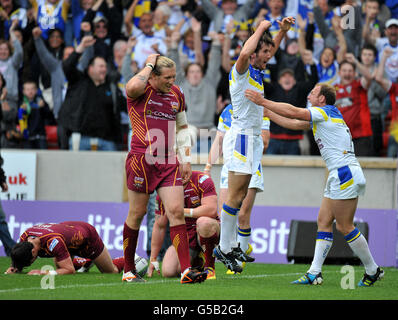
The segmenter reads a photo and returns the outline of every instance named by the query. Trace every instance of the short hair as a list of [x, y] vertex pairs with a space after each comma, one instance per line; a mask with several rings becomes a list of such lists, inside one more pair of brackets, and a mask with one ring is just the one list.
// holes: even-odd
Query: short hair
[[200, 63], [196, 62], [191, 62], [189, 63], [188, 63], [184, 70], [185, 71], [185, 75], [187, 75], [188, 71], [191, 66], [195, 65], [199, 67], [203, 75], [204, 73], [204, 69], [202, 65]]
[[377, 49], [373, 44], [369, 43], [365, 43], [363, 47], [361, 49], [361, 54], [362, 52], [362, 51], [366, 49], [366, 50], [370, 50], [373, 51], [374, 56], [377, 57], [378, 53], [378, 50]]
[[341, 61], [339, 65], [339, 70], [344, 64], [348, 64], [352, 66], [355, 72], [356, 68], [356, 67], [354, 63], [349, 62], [349, 61], [344, 59], [344, 60]]
[[[255, 53], [259, 52], [263, 45], [270, 45], [274, 47], [275, 45], [271, 34], [269, 30], [266, 30], [261, 37], [257, 44], [256, 48], [254, 52]], [[250, 28], [250, 32], [249, 39], [255, 32], [253, 28]], [[244, 46], [248, 39], [244, 41], [243, 46]]]
[[29, 266], [31, 265], [33, 257], [32, 252], [32, 250], [34, 247], [32, 243], [27, 241], [23, 241], [16, 244], [12, 249], [10, 254], [12, 262], [12, 266], [18, 270], [20, 273], [24, 267]]
[[317, 85], [321, 87], [319, 95], [323, 95], [325, 97], [325, 101], [327, 105], [334, 105], [336, 101], [336, 91], [334, 87], [330, 85], [325, 83], [322, 83]]
[[158, 76], [162, 74], [162, 69], [165, 68], [176, 68], [176, 66], [175, 62], [171, 59], [167, 57], [163, 56], [159, 56], [156, 61], [156, 63], [153, 73]]

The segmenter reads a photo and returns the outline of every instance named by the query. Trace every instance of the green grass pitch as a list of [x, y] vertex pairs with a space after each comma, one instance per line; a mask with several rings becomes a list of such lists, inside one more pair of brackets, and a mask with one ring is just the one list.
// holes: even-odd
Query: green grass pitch
[[[201, 284], [181, 285], [178, 279], [163, 278], [157, 274], [151, 278], [146, 277], [147, 283], [122, 283], [120, 274], [102, 274], [94, 267], [87, 273], [54, 277], [54, 289], [45, 289], [41, 287], [43, 277], [21, 274], [5, 275], [4, 272], [10, 264], [10, 259], [6, 257], [0, 257], [0, 300], [179, 300], [323, 300], [398, 300], [398, 268], [384, 268], [385, 276], [382, 281], [376, 282], [374, 286], [369, 288], [357, 287], [357, 283], [362, 277], [364, 270], [362, 266], [354, 266], [354, 273], [350, 275], [356, 285], [354, 289], [343, 289], [341, 283], [350, 284], [346, 277], [349, 274], [341, 272], [343, 266], [325, 265], [323, 271], [324, 283], [320, 286], [312, 286], [294, 285], [290, 282], [300, 277], [308, 269], [308, 265], [292, 264], [279, 265], [254, 263], [248, 264], [241, 275], [227, 275], [225, 267], [221, 263], [216, 263], [216, 279], [207, 281]], [[26, 268], [25, 273], [31, 269], [39, 269], [44, 265], [53, 265], [52, 259], [38, 259], [30, 268]]]

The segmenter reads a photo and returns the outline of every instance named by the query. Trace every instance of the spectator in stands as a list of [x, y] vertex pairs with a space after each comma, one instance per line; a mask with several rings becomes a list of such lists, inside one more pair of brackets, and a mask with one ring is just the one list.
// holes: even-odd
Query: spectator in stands
[[385, 64], [389, 57], [394, 54], [393, 50], [386, 48], [383, 53], [379, 66], [378, 66], [375, 78], [378, 83], [382, 86], [385, 91], [389, 93], [389, 97], [391, 101], [391, 120], [389, 128], [389, 137], [387, 151], [387, 157], [398, 157], [398, 84], [393, 82], [388, 78], [384, 77]]
[[[64, 71], [68, 81], [68, 88], [65, 99], [59, 114], [59, 121], [63, 127], [72, 132], [80, 133], [81, 137], [79, 147], [80, 150], [88, 150], [92, 149], [103, 150], [117, 150], [117, 144], [121, 141], [120, 121], [120, 111], [125, 105], [125, 99], [117, 87], [116, 83], [117, 79], [110, 79], [107, 75], [107, 64], [103, 57], [96, 56], [91, 59], [86, 72], [82, 72], [77, 69], [77, 63], [84, 50], [88, 47], [93, 45], [95, 40], [92, 36], [85, 36], [75, 50], [64, 63]], [[72, 146], [72, 141], [70, 137], [70, 149]]]
[[[370, 84], [371, 76], [366, 68], [363, 68], [363, 65], [356, 63], [353, 59], [353, 55], [348, 55], [347, 60], [343, 60], [339, 66], [339, 73], [340, 81], [336, 86], [336, 105], [341, 113], [347, 126], [349, 127], [353, 142], [356, 156], [372, 156], [373, 152], [371, 120], [367, 96], [367, 90]], [[362, 75], [361, 79], [356, 79], [356, 66]]]
[[[383, 132], [384, 128], [383, 101], [386, 97], [387, 93], [382, 87], [375, 79], [372, 79], [369, 86], [367, 94], [368, 98], [368, 104], [370, 109], [371, 117], [371, 123], [373, 135], [373, 145], [374, 149], [373, 156], [380, 156], [383, 148]], [[357, 61], [353, 56], [353, 62], [357, 65], [364, 65], [358, 68], [359, 73], [361, 69], [366, 68], [371, 75], [375, 73], [377, 68], [377, 64], [375, 63], [377, 55], [377, 49], [371, 44], [366, 44], [361, 48], [360, 61], [362, 62]]]
[[70, 5], [70, 0], [29, 0], [30, 3], [34, 11], [36, 19], [38, 25], [42, 31], [42, 37], [47, 40], [50, 30], [56, 28], [60, 30], [64, 33], [67, 20], [68, 13]]
[[38, 95], [38, 91], [37, 84], [33, 81], [26, 81], [23, 85], [23, 96], [22, 103], [19, 108], [18, 115], [20, 130], [24, 139], [23, 144], [26, 149], [47, 149], [45, 125], [54, 123], [54, 117], [46, 102], [44, 101], [42, 97]]
[[72, 26], [73, 24], [73, 36], [77, 43], [78, 44], [80, 43], [81, 37], [81, 24], [87, 12], [87, 10], [92, 8], [95, 2], [95, 0], [71, 0]]
[[9, 0], [0, 0], [0, 38], [8, 40], [9, 38], [9, 30], [11, 26], [13, 20], [19, 20], [18, 26], [22, 29], [26, 28], [27, 22], [26, 8], [21, 8], [17, 1]]
[[388, 79], [395, 83], [398, 79], [398, 19], [390, 19], [386, 22], [385, 37], [380, 38], [376, 38], [373, 42], [375, 44], [379, 54], [379, 60], [380, 62], [384, 49], [388, 48], [393, 52], [388, 58], [385, 65], [385, 69]]
[[12, 44], [5, 40], [0, 40], [0, 72], [4, 78], [4, 83], [6, 86], [6, 91], [2, 93], [2, 104], [3, 119], [1, 125], [1, 130], [6, 133], [2, 138], [2, 148], [15, 148], [19, 147], [21, 137], [20, 133], [16, 129], [18, 106], [19, 92], [19, 88], [18, 84], [19, 80], [18, 71], [23, 59], [23, 51], [21, 43], [16, 37], [14, 30], [18, 24], [18, 20], [13, 20], [10, 30], [10, 40]]
[[384, 31], [384, 23], [378, 19], [378, 15], [380, 12], [380, 4], [379, 0], [366, 0], [364, 7], [364, 17], [362, 21], [363, 27], [362, 34], [363, 40], [364, 38], [364, 43], [370, 42], [371, 43], [375, 43], [376, 39], [381, 37], [381, 35]]
[[[91, 30], [90, 30], [97, 40], [95, 46], [96, 55], [102, 55], [106, 59], [109, 57], [107, 53], [111, 54], [113, 45], [118, 39], [122, 38], [121, 30], [123, 23], [123, 18], [122, 13], [115, 5], [113, 0], [98, 0], [92, 7], [88, 9], [86, 14], [84, 17], [82, 22], [90, 22], [91, 26]], [[110, 48], [107, 52], [105, 49], [101, 49], [100, 46]]]
[[[5, 252], [8, 257], [11, 253], [11, 249], [14, 247], [16, 243], [12, 238], [9, 232], [5, 214], [1, 204], [0, 202], [0, 240], [2, 243], [4, 247]], [[3, 192], [7, 192], [8, 190], [8, 186], [6, 176], [4, 171], [2, 167], [4, 161], [0, 154], [0, 183], [1, 191]], [[1, 118], [1, 109], [0, 111], [0, 120]]]
[[247, 0], [244, 5], [238, 7], [237, 0], [222, 0], [221, 7], [217, 7], [211, 0], [202, 0], [202, 7], [204, 11], [207, 16], [211, 21], [209, 31], [220, 32], [225, 33], [227, 25], [231, 19], [238, 21], [247, 21], [255, 4], [255, 0]]
[[[316, 70], [316, 65], [314, 61], [306, 61], [311, 67], [311, 73], [309, 77], [307, 74], [305, 81], [296, 81], [295, 72], [293, 69], [289, 68], [282, 69], [279, 73], [277, 83], [273, 82], [270, 83], [264, 82], [264, 91], [267, 99], [278, 102], [285, 102], [290, 104], [294, 103], [298, 107], [305, 108], [307, 103], [307, 96], [318, 81], [318, 76]], [[299, 141], [303, 139], [303, 131], [293, 130], [284, 128], [271, 121], [270, 130], [270, 139], [266, 154], [277, 154], [300, 155], [301, 153]]]
[[[135, 37], [137, 41], [136, 45], [133, 49], [133, 58], [137, 63], [139, 69], [143, 68], [146, 60], [147, 56], [151, 54], [156, 53], [163, 55], [167, 54], [167, 47], [162, 36], [157, 33], [153, 31], [154, 24], [153, 17], [153, 13], [149, 12], [141, 15], [139, 22], [139, 28], [133, 27], [131, 35]], [[129, 18], [126, 13], [125, 22], [127, 27]], [[131, 27], [133, 23], [129, 22]]]
[[[210, 130], [215, 128], [214, 123], [214, 118], [217, 106], [216, 104], [217, 98], [216, 92], [218, 83], [221, 77], [220, 73], [221, 55], [221, 45], [218, 34], [214, 33], [210, 33], [213, 39], [206, 73], [200, 63], [189, 63], [184, 72], [181, 65], [177, 45], [179, 37], [179, 33], [174, 32], [172, 36], [172, 40], [169, 52], [169, 57], [176, 62], [176, 69], [177, 73], [176, 82], [182, 89], [184, 93], [187, 109], [187, 119], [188, 123], [196, 128], [198, 136], [197, 143], [197, 152], [208, 152], [211, 144], [208, 142]], [[203, 150], [200, 148], [208, 148]], [[199, 129], [205, 129], [204, 131]]]
[[[332, 18], [332, 23], [333, 29], [337, 37], [339, 44], [339, 49], [336, 55], [336, 51], [330, 47], [324, 47], [320, 55], [320, 59], [317, 65], [318, 78], [320, 83], [327, 83], [334, 86], [338, 81], [338, 64], [343, 61], [346, 53], [346, 43], [340, 23], [340, 18], [336, 16]], [[300, 22], [299, 25], [300, 30], [299, 41], [299, 51], [301, 56], [303, 57], [307, 54], [306, 51], [307, 51], [304, 38], [305, 38], [305, 28], [304, 24]], [[307, 65], [307, 72], [309, 72], [308, 67]]]
[[[358, 55], [361, 46], [362, 40], [361, 6], [355, 5], [352, 0], [348, 0], [341, 5], [341, 6], [334, 9], [334, 17], [339, 17], [338, 22], [339, 26], [343, 25], [342, 31], [347, 44], [347, 51]], [[335, 26], [331, 28], [325, 23], [324, 16], [320, 7], [315, 0], [314, 5], [314, 17], [317, 25], [325, 42], [325, 46], [337, 50], [339, 42]], [[347, 21], [354, 24], [352, 25], [344, 25]], [[333, 24], [333, 18], [332, 20], [332, 26]]]

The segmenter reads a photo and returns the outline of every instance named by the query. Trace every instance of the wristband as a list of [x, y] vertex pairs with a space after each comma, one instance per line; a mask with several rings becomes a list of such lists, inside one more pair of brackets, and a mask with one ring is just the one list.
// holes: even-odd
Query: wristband
[[144, 66], [147, 67], [151, 68], [152, 72], [154, 69], [154, 65], [152, 63], [148, 63]]
[[50, 275], [57, 275], [58, 273], [54, 270], [49, 270], [48, 273]]
[[154, 267], [156, 271], [159, 271], [160, 270], [159, 266], [159, 262], [157, 261], [151, 261], [151, 263]]

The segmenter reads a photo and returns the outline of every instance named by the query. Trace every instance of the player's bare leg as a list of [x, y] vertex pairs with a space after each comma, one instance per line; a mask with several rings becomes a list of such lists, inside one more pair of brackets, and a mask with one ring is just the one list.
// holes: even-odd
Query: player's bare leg
[[165, 277], [176, 277], [180, 275], [181, 274], [181, 270], [178, 259], [177, 253], [174, 247], [175, 246], [170, 246], [166, 251], [166, 252], [163, 258], [162, 265], [162, 276]]
[[119, 273], [119, 271], [117, 267], [113, 264], [111, 257], [107, 248], [105, 246], [101, 254], [95, 259], [94, 260], [95, 265], [96, 265], [100, 272], [105, 273]]

